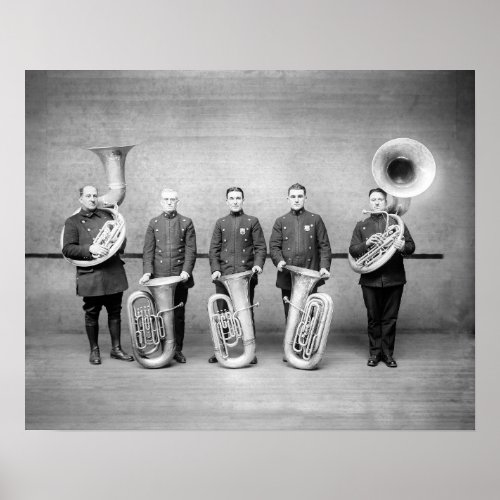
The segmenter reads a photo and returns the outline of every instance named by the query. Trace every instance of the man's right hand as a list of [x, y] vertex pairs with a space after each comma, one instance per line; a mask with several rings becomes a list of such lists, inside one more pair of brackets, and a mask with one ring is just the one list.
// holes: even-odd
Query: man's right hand
[[212, 280], [213, 281], [219, 279], [221, 277], [221, 273], [220, 271], [216, 271], [214, 272], [213, 272], [211, 276]]
[[277, 266], [278, 271], [281, 272], [283, 271], [283, 267], [287, 266], [286, 265], [286, 262], [283, 260], [279, 262]]
[[104, 256], [108, 254], [108, 249], [100, 245], [96, 244], [92, 244], [89, 248], [90, 253], [91, 253], [94, 258], [98, 258]]
[[369, 237], [366, 241], [367, 246], [371, 247], [372, 246], [377, 244], [382, 243], [383, 239], [382, 233], [376, 233]]
[[151, 274], [152, 273], [146, 273], [140, 278], [139, 283], [140, 284], [142, 285], [146, 283], [150, 280]]

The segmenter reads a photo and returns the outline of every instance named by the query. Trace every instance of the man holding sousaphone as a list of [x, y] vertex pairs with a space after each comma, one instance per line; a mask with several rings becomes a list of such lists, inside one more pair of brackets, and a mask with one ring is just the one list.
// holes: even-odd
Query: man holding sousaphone
[[94, 186], [88, 185], [80, 189], [80, 199], [81, 209], [66, 220], [62, 241], [62, 252], [65, 258], [73, 262], [76, 266], [76, 294], [83, 297], [85, 316], [85, 325], [90, 347], [90, 363], [94, 365], [102, 364], [98, 345], [99, 313], [103, 306], [107, 308], [108, 318], [108, 325], [112, 341], [111, 358], [126, 361], [133, 361], [133, 357], [122, 351], [120, 342], [121, 332], [121, 313], [123, 292], [128, 288], [128, 283], [124, 268], [124, 263], [118, 255], [124, 251], [125, 239], [116, 253], [111, 254], [110, 248], [101, 241], [107, 239], [106, 235], [112, 234], [118, 229], [108, 210], [97, 208], [98, 202], [98, 191]]
[[143, 275], [139, 281], [140, 284], [147, 284], [151, 278], [178, 276], [182, 279], [176, 286], [174, 296], [174, 303], [183, 306], [174, 308], [175, 351], [173, 358], [179, 363], [186, 363], [186, 358], [182, 352], [185, 329], [185, 305], [187, 301], [189, 288], [194, 287], [193, 270], [195, 265], [197, 248], [195, 228], [191, 219], [176, 212], [179, 201], [178, 194], [174, 189], [164, 188], [161, 192], [160, 204], [164, 212], [150, 220], [146, 231], [143, 250]]
[[[395, 214], [388, 213], [387, 194], [382, 188], [374, 188], [369, 191], [370, 216], [366, 219], [357, 223], [354, 229], [349, 249], [350, 260], [357, 259], [357, 272], [361, 273], [359, 283], [362, 288], [363, 297], [367, 312], [368, 323], [369, 353], [368, 366], [375, 367], [382, 360], [389, 368], [396, 368], [397, 364], [393, 357], [396, 331], [396, 325], [403, 289], [406, 279], [403, 257], [412, 254], [415, 250], [415, 244], [406, 225], [401, 222], [400, 218]], [[395, 251], [393, 255], [387, 252], [387, 245], [393, 245]], [[391, 235], [394, 231], [399, 234], [404, 224], [404, 231], [396, 239]], [[387, 258], [376, 262], [386, 252]], [[366, 266], [367, 273], [360, 267]], [[359, 259], [366, 259], [362, 264]]]
[[[218, 281], [221, 277], [249, 271], [254, 273], [249, 282], [249, 296], [251, 315], [251, 324], [253, 324], [253, 302], [255, 288], [258, 282], [257, 275], [262, 273], [266, 257], [267, 249], [264, 235], [258, 218], [247, 214], [243, 212], [244, 193], [241, 187], [229, 187], [226, 191], [226, 203], [229, 208], [229, 214], [217, 220], [212, 234], [209, 252], [210, 267], [217, 294], [222, 294], [228, 296], [228, 291], [222, 282]], [[215, 354], [208, 359], [209, 364], [219, 362]], [[249, 364], [257, 364], [257, 359], [256, 355]]]

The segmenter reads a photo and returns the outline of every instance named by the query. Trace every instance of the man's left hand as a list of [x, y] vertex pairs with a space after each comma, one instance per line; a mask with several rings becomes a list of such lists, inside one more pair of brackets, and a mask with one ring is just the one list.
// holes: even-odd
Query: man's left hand
[[253, 265], [252, 271], [253, 273], [257, 273], [258, 274], [262, 273], [262, 268], [259, 266], [255, 265], [254, 267]]
[[330, 272], [325, 268], [321, 268], [319, 272], [320, 272], [321, 277], [324, 278], [328, 279], [330, 276]]
[[185, 282], [189, 279], [190, 275], [185, 271], [182, 271], [180, 275], [181, 278], [183, 282]]

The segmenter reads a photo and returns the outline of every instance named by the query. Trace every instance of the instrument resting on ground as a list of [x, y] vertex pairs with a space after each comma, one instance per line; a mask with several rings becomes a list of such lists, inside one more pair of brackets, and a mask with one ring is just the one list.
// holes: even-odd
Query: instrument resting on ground
[[174, 306], [174, 295], [177, 284], [183, 280], [179, 276], [154, 278], [144, 284], [150, 291], [136, 291], [131, 294], [127, 302], [128, 317], [132, 348], [136, 361], [145, 368], [162, 368], [172, 361], [175, 352], [175, 336], [174, 309], [185, 306], [182, 302]]
[[[108, 253], [104, 256], [100, 257], [96, 257], [92, 260], [77, 260], [68, 258], [64, 256], [65, 260], [78, 267], [88, 267], [95, 266], [105, 261], [114, 255], [121, 247], [126, 235], [126, 227], [124, 218], [118, 211], [118, 206], [124, 201], [126, 189], [125, 176], [125, 162], [127, 154], [134, 145], [127, 146], [105, 147], [99, 147], [87, 148], [99, 157], [104, 167], [109, 189], [107, 193], [98, 197], [97, 204], [97, 208], [106, 211], [112, 215], [114, 221], [107, 221], [101, 229], [97, 236], [94, 240], [94, 244], [99, 244], [108, 249]], [[64, 238], [64, 226], [60, 238], [60, 244], [62, 250]], [[73, 214], [79, 213], [80, 209], [77, 209]]]
[[[377, 185], [392, 197], [392, 201], [388, 206], [386, 212], [370, 212], [363, 209], [363, 213], [385, 213], [387, 217], [385, 231], [382, 235], [382, 241], [374, 245], [362, 256], [355, 258], [348, 253], [349, 264], [354, 271], [361, 274], [372, 272], [388, 262], [397, 250], [393, 242], [403, 239], [404, 231], [404, 224], [401, 217], [409, 209], [411, 198], [424, 192], [433, 182], [436, 172], [435, 160], [429, 150], [420, 142], [407, 138], [397, 138], [384, 143], [376, 152], [372, 161], [372, 173]], [[396, 224], [389, 224], [389, 216], [395, 219]]]
[[292, 288], [290, 298], [286, 297], [283, 299], [289, 306], [284, 342], [284, 350], [285, 358], [291, 366], [300, 369], [311, 370], [317, 367], [321, 360], [325, 350], [333, 313], [333, 302], [331, 296], [325, 293], [319, 293], [309, 294], [321, 277], [319, 272], [304, 268], [289, 265], [285, 267], [291, 274]]
[[[208, 311], [215, 355], [221, 366], [228, 368], [239, 368], [249, 365], [255, 356], [255, 334], [251, 311], [251, 307], [258, 307], [258, 303], [251, 306], [249, 296], [249, 283], [253, 274], [252, 270], [223, 276], [218, 279], [228, 290], [229, 296], [222, 294], [213, 294], [208, 300]], [[243, 353], [233, 358], [232, 353], [238, 348], [243, 348]], [[221, 311], [217, 305], [217, 301], [223, 301], [227, 309]]]

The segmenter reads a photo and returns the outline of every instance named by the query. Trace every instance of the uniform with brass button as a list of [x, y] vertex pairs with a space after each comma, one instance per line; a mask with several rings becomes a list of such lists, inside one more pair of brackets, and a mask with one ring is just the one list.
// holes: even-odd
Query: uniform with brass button
[[[267, 249], [264, 235], [258, 218], [243, 212], [244, 195], [243, 190], [238, 187], [226, 189], [226, 203], [230, 210], [229, 214], [217, 220], [212, 234], [209, 251], [209, 259], [212, 276], [218, 296], [229, 296], [228, 286], [232, 286], [232, 281], [224, 279], [220, 281], [221, 277], [227, 277], [240, 274], [247, 279], [248, 270], [254, 272], [249, 279], [247, 297], [250, 313], [250, 324], [249, 328], [253, 328], [254, 321], [253, 310], [255, 288], [258, 282], [257, 275], [262, 272], [266, 257]], [[228, 302], [221, 298], [215, 302], [218, 310], [215, 314], [220, 313], [227, 308]], [[208, 361], [214, 363], [220, 360], [222, 355], [215, 344], [215, 353]], [[250, 359], [251, 364], [257, 363], [257, 358]], [[251, 336], [255, 337], [255, 330]], [[225, 361], [227, 366], [230, 361]]]
[[[182, 351], [184, 343], [185, 325], [185, 308], [188, 297], [188, 290], [194, 286], [193, 271], [195, 265], [197, 248], [196, 243], [196, 234], [192, 219], [177, 212], [177, 206], [180, 201], [176, 191], [166, 188], [162, 190], [160, 202], [163, 212], [150, 220], [145, 235], [143, 251], [143, 276], [139, 283], [147, 286], [150, 279], [173, 277], [181, 277], [176, 282], [173, 302], [176, 306], [172, 309], [175, 341], [172, 352], [167, 356], [163, 355], [160, 363], [163, 367], [173, 359], [180, 363], [185, 363], [186, 359]], [[148, 362], [144, 359], [143, 366], [158, 368], [158, 363]]]
[[[124, 263], [120, 256], [123, 252], [126, 244], [126, 238], [117, 252], [109, 258], [105, 259], [95, 257], [104, 257], [109, 253], [107, 249], [95, 243], [96, 238], [103, 226], [114, 219], [107, 210], [98, 208], [98, 198], [97, 189], [92, 186], [86, 186], [80, 189], [81, 210], [67, 219], [65, 223], [62, 245], [62, 253], [66, 258], [81, 261], [87, 261], [90, 265], [84, 267], [76, 266], [76, 295], [83, 297], [85, 316], [85, 326], [90, 345], [90, 363], [94, 365], [102, 364], [98, 344], [99, 314], [103, 306], [107, 308], [108, 318], [108, 325], [112, 342], [111, 358], [133, 362], [133, 358], [121, 349], [121, 308], [123, 292], [129, 287], [124, 268]], [[93, 261], [100, 262], [96, 265], [92, 265]]]

